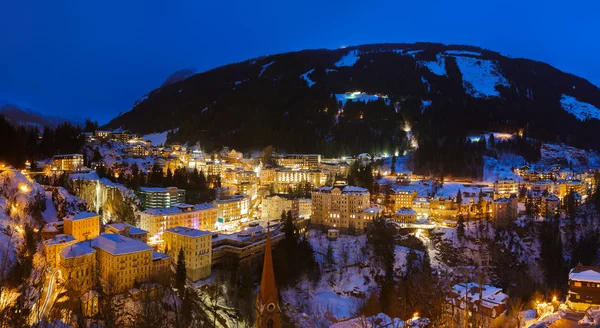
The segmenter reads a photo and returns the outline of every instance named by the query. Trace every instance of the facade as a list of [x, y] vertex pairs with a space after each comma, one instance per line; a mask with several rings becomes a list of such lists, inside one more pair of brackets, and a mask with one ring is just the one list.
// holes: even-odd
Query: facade
[[134, 142], [136, 143], [131, 143], [127, 151], [128, 156], [133, 157], [143, 157], [147, 156], [151, 153], [145, 143], [141, 142]]
[[73, 236], [64, 234], [60, 234], [52, 238], [44, 241], [44, 249], [46, 257], [46, 263], [51, 267], [57, 267], [60, 260], [59, 255], [63, 249], [67, 246], [74, 244], [77, 240]]
[[140, 228], [147, 231], [150, 237], [159, 236], [166, 230], [175, 227], [180, 226], [190, 228], [208, 230], [213, 230], [217, 221], [217, 207], [209, 203], [204, 203], [196, 205], [182, 204], [169, 208], [157, 208], [144, 210], [140, 214]]
[[358, 223], [362, 218], [361, 214], [365, 209], [369, 208], [370, 202], [370, 194], [367, 189], [353, 186], [335, 187], [324, 186], [313, 190], [312, 195], [312, 210], [311, 219], [312, 223], [318, 226], [332, 227], [347, 231], [351, 227], [356, 227], [363, 226], [362, 222]]
[[550, 194], [551, 195], [546, 195], [541, 197], [541, 214], [546, 218], [552, 218], [560, 214], [560, 205], [561, 203], [558, 197]]
[[307, 219], [311, 217], [312, 200], [309, 198], [299, 198], [298, 201], [298, 216]]
[[244, 220], [248, 218], [249, 208], [249, 199], [247, 195], [234, 195], [229, 198], [223, 199], [218, 199], [214, 201], [214, 204], [217, 208], [217, 221], [224, 224], [229, 224], [237, 222]]
[[563, 200], [567, 194], [571, 192], [575, 192], [581, 195], [586, 195], [587, 189], [587, 184], [579, 180], [559, 180], [554, 187], [554, 194], [559, 197], [559, 199]]
[[277, 219], [281, 219], [282, 212], [292, 211], [292, 217], [296, 218], [299, 217], [299, 200], [288, 196], [283, 194], [277, 194], [264, 197], [262, 201], [262, 218]]
[[398, 183], [405, 184], [409, 184], [411, 181], [412, 176], [412, 172], [410, 171], [403, 170], [396, 173], [396, 182]]
[[90, 246], [91, 241], [86, 241], [77, 243], [64, 247], [60, 253], [60, 257], [58, 267], [60, 271], [62, 280], [78, 289], [82, 294], [90, 289], [94, 288], [96, 280], [96, 250]]
[[571, 308], [580, 311], [584, 311], [588, 309], [588, 307], [596, 305], [596, 306], [600, 305], [600, 267], [596, 266], [584, 266], [580, 264], [572, 269], [569, 274], [569, 289], [566, 304]]
[[239, 183], [236, 185], [237, 193], [239, 194], [243, 194], [248, 195], [248, 196], [251, 200], [255, 200], [257, 198], [258, 192], [257, 184], [253, 182], [241, 182], [243, 183]]
[[394, 213], [393, 218], [394, 221], [400, 223], [412, 223], [416, 222], [417, 216], [417, 212], [411, 208], [401, 208]]
[[412, 206], [413, 199], [417, 197], [417, 191], [413, 189], [407, 188], [402, 188], [398, 188], [392, 189], [390, 195], [389, 194], [391, 204], [390, 209], [393, 213], [403, 208], [411, 208]]
[[281, 169], [275, 169], [273, 182], [275, 189], [279, 192], [287, 192], [289, 188], [296, 188], [299, 184], [308, 182], [312, 186], [322, 186], [327, 182], [328, 172], [318, 169], [294, 169], [285, 168]]
[[305, 169], [314, 168], [319, 168], [321, 161], [321, 154], [288, 154], [281, 157], [276, 160], [278, 165], [289, 168], [301, 168]]
[[277, 288], [275, 282], [274, 268], [273, 267], [270, 234], [268, 231], [265, 246], [265, 251], [261, 281], [255, 304], [256, 312], [256, 328], [281, 328], [281, 309], [279, 303]]
[[167, 254], [171, 256], [177, 262], [180, 249], [183, 249], [185, 258], [187, 278], [193, 281], [197, 281], [209, 277], [211, 273], [212, 255], [212, 233], [208, 231], [194, 229], [183, 227], [175, 227], [166, 230], [163, 236], [164, 240], [164, 245]]
[[466, 309], [470, 315], [481, 315], [483, 320], [482, 327], [494, 327], [497, 322], [493, 322], [507, 310], [508, 295], [504, 293], [501, 288], [488, 285], [480, 285], [476, 283], [460, 283], [453, 286], [447, 298], [447, 311], [454, 317], [458, 317], [459, 321], [463, 321]]
[[96, 251], [96, 255], [99, 277], [112, 286], [115, 293], [122, 293], [134, 287], [134, 283], [147, 282], [152, 273], [153, 263], [153, 249], [146, 243], [117, 234], [101, 234], [92, 241], [92, 246]]
[[152, 265], [151, 276], [158, 276], [166, 274], [172, 269], [170, 268], [171, 262], [171, 257], [166, 254], [154, 251], [153, 250], [152, 257]]
[[518, 210], [518, 202], [517, 198], [499, 198], [494, 200], [491, 205], [492, 209], [492, 219], [496, 227], [506, 227], [513, 221], [517, 218]]
[[64, 218], [64, 233], [73, 236], [77, 241], [81, 241], [93, 239], [100, 234], [100, 217], [98, 214], [91, 212], [80, 212], [74, 215]]
[[494, 184], [494, 193], [498, 195], [500, 195], [500, 197], [507, 197], [513, 194], [518, 194], [518, 183], [513, 179], [505, 179], [501, 180], [497, 180]]
[[143, 207], [147, 209], [152, 208], [169, 208], [178, 204], [185, 202], [185, 190], [176, 187], [156, 188], [147, 187], [143, 187], [137, 192], [136, 192], [141, 202]]
[[147, 242], [148, 238], [148, 231], [141, 229], [126, 223], [113, 223], [105, 226], [105, 232], [110, 233], [114, 233], [118, 234], [134, 239], [139, 240], [143, 242]]
[[84, 158], [82, 154], [61, 154], [53, 156], [53, 162], [52, 166], [53, 170], [64, 171], [76, 171], [83, 167], [84, 163]]

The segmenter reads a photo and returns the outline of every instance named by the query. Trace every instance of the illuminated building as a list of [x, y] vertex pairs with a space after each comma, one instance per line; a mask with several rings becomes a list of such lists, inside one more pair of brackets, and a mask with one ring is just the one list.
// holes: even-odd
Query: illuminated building
[[133, 287], [137, 283], [148, 281], [152, 273], [153, 265], [153, 249], [146, 243], [117, 234], [102, 234], [91, 241], [92, 246], [96, 251], [96, 257], [98, 264], [98, 268], [99, 276], [106, 282], [110, 284], [116, 293], [122, 293]]
[[264, 197], [262, 201], [262, 218], [277, 219], [281, 219], [282, 212], [286, 212], [291, 211], [293, 219], [299, 217], [299, 200], [295, 198], [288, 195], [282, 194], [276, 194]]
[[185, 190], [174, 187], [159, 188], [149, 187], [142, 187], [136, 193], [139, 198], [141, 202], [143, 207], [147, 209], [154, 208], [168, 208], [176, 205], [185, 202]]
[[517, 218], [518, 210], [518, 203], [517, 198], [513, 197], [511, 198], [500, 198], [493, 200], [491, 206], [492, 212], [492, 219], [496, 227], [506, 227], [513, 221]]
[[234, 223], [237, 221], [242, 221], [248, 219], [249, 207], [249, 199], [247, 195], [233, 195], [228, 198], [215, 200], [214, 204], [217, 208], [217, 222], [224, 224], [229, 224]]
[[115, 233], [134, 239], [139, 240], [143, 242], [147, 242], [148, 236], [148, 231], [141, 229], [126, 223], [113, 223], [105, 226], [105, 233]]
[[52, 238], [44, 241], [44, 250], [46, 257], [46, 264], [51, 267], [57, 267], [59, 260], [59, 255], [63, 248], [70, 245], [74, 244], [77, 240], [73, 236], [64, 234], [60, 234]]
[[78, 289], [82, 294], [94, 287], [96, 280], [96, 250], [90, 246], [90, 241], [86, 241], [77, 243], [64, 247], [60, 253], [60, 257], [58, 267], [60, 271], [62, 280], [66, 283]]
[[54, 156], [53, 159], [52, 169], [60, 171], [76, 171], [83, 167], [84, 163], [84, 159], [82, 154], [60, 154]]
[[311, 222], [316, 226], [322, 226], [339, 228], [342, 230], [347, 230], [352, 227], [356, 228], [363, 225], [361, 221], [361, 213], [370, 206], [370, 194], [367, 189], [353, 186], [337, 187], [322, 186], [313, 190], [312, 195], [312, 209]]
[[396, 222], [403, 223], [412, 223], [416, 222], [417, 214], [417, 212], [411, 208], [401, 208], [396, 211], [393, 216], [393, 220]]
[[65, 218], [64, 219], [64, 233], [73, 236], [78, 241], [90, 240], [100, 234], [100, 217], [98, 214], [91, 212], [80, 212], [76, 214]]
[[500, 195], [500, 197], [505, 197], [509, 196], [513, 194], [518, 194], [518, 183], [513, 179], [504, 179], [502, 180], [497, 180], [494, 184], [494, 193], [498, 195]]
[[180, 250], [183, 249], [185, 258], [187, 278], [193, 281], [197, 281], [209, 277], [211, 273], [212, 257], [212, 235], [209, 231], [193, 229], [184, 227], [175, 227], [166, 230], [163, 236], [164, 240], [164, 246], [167, 254], [173, 257], [174, 261], [177, 262]]
[[151, 237], [162, 234], [167, 229], [179, 226], [197, 229], [208, 230], [213, 230], [217, 221], [217, 207], [209, 203], [205, 203], [196, 205], [182, 204], [169, 208], [159, 208], [143, 210], [140, 214], [140, 228], [146, 230]]

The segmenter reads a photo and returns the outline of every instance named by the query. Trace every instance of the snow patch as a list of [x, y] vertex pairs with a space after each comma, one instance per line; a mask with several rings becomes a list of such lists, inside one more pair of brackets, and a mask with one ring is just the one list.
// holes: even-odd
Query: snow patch
[[144, 135], [143, 138], [145, 140], [149, 140], [153, 146], [157, 146], [166, 144], [167, 134], [173, 130], [168, 130], [163, 132], [150, 134]]
[[314, 71], [314, 69], [312, 69], [301, 75], [299, 76], [302, 78], [306, 81], [309, 87], [312, 87], [315, 83], [314, 81], [310, 79], [309, 75], [313, 73]]
[[500, 85], [509, 87], [510, 83], [506, 80], [498, 70], [496, 61], [479, 59], [470, 57], [458, 57], [455, 57], [458, 66], [462, 74], [463, 80], [463, 86], [468, 94], [475, 98], [496, 97], [500, 96], [500, 93], [496, 90], [496, 86]]
[[591, 119], [595, 119], [600, 120], [600, 110], [594, 106], [588, 103], [582, 102], [571, 96], [563, 94], [561, 98], [561, 104], [564, 110], [571, 114], [575, 116], [578, 120], [583, 121]]
[[477, 52], [470, 51], [454, 50], [449, 50], [445, 51], [446, 54], [457, 55], [468, 55], [477, 56], [481, 56], [481, 53]]
[[436, 56], [437, 60], [435, 61], [419, 61], [418, 64], [421, 67], [426, 67], [434, 74], [441, 76], [445, 76], [446, 74], [445, 61], [445, 57], [439, 54]]
[[387, 95], [372, 95], [357, 91], [358, 92], [349, 92], [342, 94], [335, 94], [337, 101], [342, 102], [342, 107], [344, 106], [347, 100], [360, 101], [367, 103], [371, 101], [375, 101], [379, 99], [383, 99], [389, 105], [390, 101]]
[[267, 68], [272, 65], [275, 61], [272, 61], [268, 63], [263, 65], [261, 70], [258, 76], [259, 77], [261, 77]]
[[421, 113], [425, 113], [424, 112], [427, 108], [431, 106], [432, 102], [431, 100], [422, 100], [421, 109]]
[[335, 64], [336, 67], [350, 66], [349, 67], [356, 65], [355, 64], [358, 60], [360, 58], [358, 50], [352, 50], [354, 51], [350, 51], [345, 55], [337, 62]]

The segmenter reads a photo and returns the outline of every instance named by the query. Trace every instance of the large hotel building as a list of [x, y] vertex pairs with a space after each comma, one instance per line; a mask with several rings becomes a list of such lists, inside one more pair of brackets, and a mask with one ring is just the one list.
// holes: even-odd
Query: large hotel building
[[367, 189], [353, 186], [337, 187], [322, 186], [313, 190], [312, 195], [312, 211], [311, 220], [314, 225], [339, 228], [343, 230], [353, 227], [359, 229], [366, 227], [366, 222], [362, 222], [365, 215], [372, 219], [370, 213], [362, 214], [365, 210], [369, 209], [370, 201], [370, 194]]
[[147, 209], [152, 208], [168, 208], [176, 205], [185, 202], [185, 190], [174, 187], [159, 188], [147, 187], [143, 187], [136, 193], [139, 198], [141, 202], [143, 207]]
[[52, 169], [59, 171], [76, 171], [84, 165], [84, 158], [82, 154], [60, 154], [53, 157]]
[[140, 213], [140, 228], [147, 231], [150, 237], [152, 237], [162, 233], [168, 229], [179, 226], [190, 228], [206, 230], [213, 230], [217, 221], [217, 206], [209, 203], [194, 205], [182, 204], [169, 208], [154, 208], [145, 210]]
[[209, 231], [193, 229], [179, 226], [172, 228], [166, 230], [163, 236], [164, 240], [164, 246], [167, 254], [171, 256], [177, 262], [180, 250], [183, 250], [185, 259], [186, 266], [187, 278], [193, 281], [197, 281], [210, 276], [211, 272], [212, 256], [212, 235]]

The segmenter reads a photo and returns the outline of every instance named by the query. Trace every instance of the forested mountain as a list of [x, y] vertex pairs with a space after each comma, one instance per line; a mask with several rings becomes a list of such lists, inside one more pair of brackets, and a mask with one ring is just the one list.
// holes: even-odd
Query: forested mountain
[[[281, 151], [296, 152], [320, 152], [326, 155], [345, 155], [366, 152], [400, 152], [411, 146], [404, 130], [411, 129], [410, 134], [425, 156], [421, 161], [430, 162], [441, 156], [468, 155], [472, 146], [465, 144], [465, 136], [486, 131], [515, 132], [522, 130], [526, 136], [554, 142], [562, 142], [581, 148], [600, 149], [600, 139], [596, 136], [600, 128], [600, 89], [583, 78], [562, 72], [547, 64], [530, 60], [506, 57], [496, 52], [469, 46], [418, 43], [414, 44], [374, 44], [331, 50], [310, 50], [267, 56], [216, 68], [153, 90], [131, 110], [113, 119], [106, 127], [113, 128], [122, 127], [141, 134], [179, 129], [169, 135], [169, 141], [199, 143], [208, 150], [225, 145], [246, 151], [272, 145]], [[443, 154], [436, 153], [443, 148]]]

